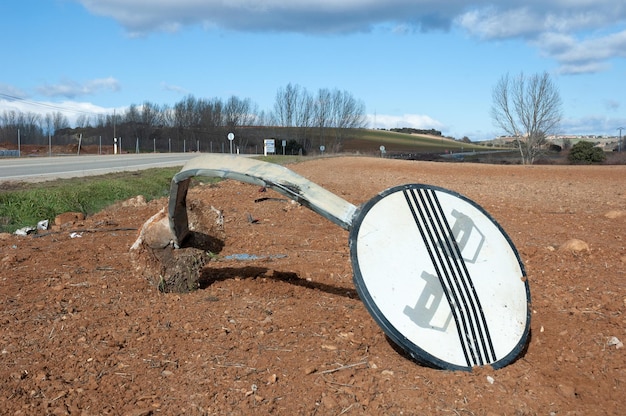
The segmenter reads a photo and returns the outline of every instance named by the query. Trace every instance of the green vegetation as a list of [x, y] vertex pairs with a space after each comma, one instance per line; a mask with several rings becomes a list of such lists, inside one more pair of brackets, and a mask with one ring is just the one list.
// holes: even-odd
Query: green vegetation
[[487, 151], [494, 149], [474, 144], [461, 142], [441, 136], [402, 133], [384, 130], [360, 129], [353, 129], [345, 140], [343, 146], [343, 151], [378, 152], [381, 145], [385, 146], [387, 152], [428, 153], [444, 153], [447, 151], [452, 151], [457, 152], [462, 150], [466, 151], [477, 150]]
[[[34, 226], [41, 220], [52, 220], [58, 215], [65, 212], [81, 212], [87, 215], [93, 214], [113, 204], [142, 194], [148, 201], [154, 199], [168, 196], [172, 177], [181, 170], [179, 166], [171, 168], [157, 168], [134, 172], [123, 172], [85, 178], [60, 179], [41, 183], [4, 183], [0, 188], [0, 232], [12, 232], [25, 226]], [[300, 162], [304, 158], [297, 156], [272, 155], [258, 159], [281, 165]], [[194, 182], [207, 183], [218, 182], [219, 178], [200, 177]]]
[[604, 152], [601, 148], [596, 147], [593, 143], [586, 141], [581, 141], [572, 146], [572, 147], [568, 157], [569, 161], [573, 163], [584, 164], [600, 163], [606, 160], [606, 156]]
[[162, 169], [152, 169], [136, 172], [127, 172], [87, 178], [78, 178], [57, 180], [48, 182], [5, 186], [0, 192], [0, 232], [12, 232], [24, 226], [35, 226], [38, 221], [46, 219], [51, 220], [59, 214], [66, 212], [82, 212], [87, 215], [95, 213], [112, 204], [141, 194], [148, 200], [168, 196], [171, 179], [181, 168], [164, 168]]
[[277, 155], [273, 155], [263, 156], [256, 157], [256, 159], [275, 164], [281, 165], [285, 165], [295, 163], [299, 163], [307, 158], [301, 156], [297, 156], [285, 155], [286, 156], [275, 154]]

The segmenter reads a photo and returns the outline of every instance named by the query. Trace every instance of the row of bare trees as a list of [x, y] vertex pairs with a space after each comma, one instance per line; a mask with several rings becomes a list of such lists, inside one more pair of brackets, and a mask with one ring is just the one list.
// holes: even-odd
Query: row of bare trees
[[[131, 142], [153, 143], [160, 149], [171, 148], [172, 140], [176, 145], [175, 151], [181, 151], [180, 142], [189, 143], [189, 151], [200, 145], [204, 151], [220, 151], [223, 147], [228, 132], [234, 133], [238, 140], [238, 146], [248, 147], [270, 137], [297, 142], [304, 151], [315, 145], [328, 145], [339, 149], [346, 129], [366, 126], [365, 105], [346, 91], [321, 89], [314, 95], [298, 85], [289, 84], [277, 92], [273, 111], [267, 114], [248, 98], [243, 99], [233, 96], [225, 100], [219, 98], [205, 99], [188, 95], [172, 106], [155, 104], [147, 101], [139, 105], [131, 104], [122, 113], [104, 114], [80, 114], [72, 127], [66, 115], [60, 112], [45, 114], [6, 111], [0, 114], [0, 142], [14, 142], [19, 130], [23, 144], [45, 144], [51, 136], [56, 144], [68, 144], [76, 141], [79, 135], [83, 137], [83, 143], [88, 144], [104, 137], [111, 141], [113, 137], [123, 137]], [[250, 133], [252, 127], [264, 127], [263, 133]]]
[[273, 124], [294, 129], [294, 134], [303, 147], [307, 148], [311, 143], [310, 137], [314, 129], [320, 145], [332, 144], [333, 150], [340, 150], [346, 130], [366, 126], [365, 106], [362, 102], [356, 99], [347, 91], [323, 89], [318, 90], [317, 94], [312, 94], [304, 88], [290, 83], [285, 87], [279, 89], [276, 95], [272, 120]]
[[18, 133], [30, 143], [37, 144], [43, 144], [49, 134], [53, 135], [55, 132], [70, 126], [68, 118], [60, 112], [48, 113], [43, 116], [37, 113], [31, 112], [4, 111], [0, 116], [0, 143], [14, 141]]

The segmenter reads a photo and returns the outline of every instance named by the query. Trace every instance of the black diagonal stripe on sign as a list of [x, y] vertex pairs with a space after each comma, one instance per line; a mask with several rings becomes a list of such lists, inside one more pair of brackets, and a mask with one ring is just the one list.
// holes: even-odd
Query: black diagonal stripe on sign
[[442, 231], [438, 217], [438, 212], [433, 209], [432, 202], [429, 202], [429, 194], [426, 190], [413, 191], [419, 198], [418, 210], [423, 210], [425, 219], [424, 219], [426, 227], [429, 231], [430, 239], [430, 243], [439, 254], [438, 258], [440, 262], [438, 266], [440, 270], [444, 271], [448, 285], [446, 289], [451, 291], [456, 302], [450, 305], [451, 309], [456, 309], [460, 318], [461, 318], [463, 331], [459, 333], [459, 338], [462, 344], [469, 350], [472, 361], [467, 365], [471, 366], [484, 363], [480, 353], [480, 349], [476, 347], [476, 342], [477, 336], [474, 323], [471, 315], [466, 294], [459, 285], [459, 276], [455, 273], [456, 269], [452, 265], [451, 254], [447, 244], [441, 244], [447, 240], [447, 236]]
[[411, 190], [410, 196], [405, 190], [405, 196], [436, 271], [454, 317], [459, 337], [468, 366], [481, 365], [495, 360], [495, 354], [482, 308], [456, 240], [446, 219], [436, 194], [434, 190]]
[[427, 193], [428, 199], [432, 209], [437, 211], [436, 220], [443, 237], [442, 241], [445, 241], [447, 252], [451, 254], [448, 259], [455, 272], [457, 287], [467, 301], [466, 309], [472, 314], [473, 322], [472, 328], [473, 344], [476, 347], [480, 365], [490, 362], [495, 361], [495, 354], [493, 346], [482, 307], [460, 249], [438, 199], [435, 191], [432, 190]]
[[489, 329], [483, 309], [468, 269], [459, 246], [445, 215], [436, 193], [433, 189], [431, 192], [432, 198], [439, 212], [438, 218], [440, 218], [445, 228], [445, 232], [450, 237], [445, 240], [452, 246], [448, 248], [454, 250], [454, 258], [458, 260], [454, 263], [459, 268], [457, 272], [461, 278], [465, 293], [467, 293], [472, 305], [471, 308], [474, 315], [474, 319], [478, 326], [478, 330], [480, 334], [480, 340], [484, 355], [487, 363], [496, 361], [496, 356]]
[[467, 328], [465, 318], [459, 315], [459, 310], [452, 305], [460, 303], [455, 292], [449, 289], [451, 284], [449, 275], [446, 270], [439, 267], [442, 263], [441, 252], [437, 248], [436, 240], [432, 235], [431, 231], [427, 226], [423, 210], [420, 209], [420, 205], [413, 191], [410, 195], [406, 190], [403, 192], [410, 210], [434, 267], [443, 291], [450, 306], [451, 311], [461, 342], [462, 351], [468, 366], [472, 366], [472, 362], [475, 362], [475, 357], [470, 358], [468, 351], [472, 350], [466, 345], [465, 338], [459, 335], [467, 332]]
[[441, 225], [439, 214], [435, 208], [432, 201], [431, 194], [427, 191], [420, 191], [419, 195], [423, 208], [428, 211], [428, 218], [430, 226], [436, 236], [436, 241], [432, 242], [443, 252], [441, 258], [445, 262], [440, 266], [448, 272], [451, 281], [450, 288], [456, 294], [460, 301], [456, 306], [467, 323], [466, 330], [463, 334], [458, 334], [464, 340], [471, 352], [471, 355], [474, 360], [473, 364], [484, 364], [483, 356], [480, 349], [477, 344], [478, 335], [476, 328], [476, 324], [471, 313], [472, 305], [468, 296], [461, 283], [462, 277], [457, 273], [459, 268], [455, 264], [458, 260], [450, 248], [449, 236], [445, 232]]

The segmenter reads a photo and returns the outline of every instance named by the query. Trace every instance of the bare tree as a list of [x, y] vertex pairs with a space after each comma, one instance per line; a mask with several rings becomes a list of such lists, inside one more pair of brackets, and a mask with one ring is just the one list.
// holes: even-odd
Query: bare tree
[[198, 100], [192, 95], [188, 95], [174, 105], [172, 118], [176, 141], [179, 148], [186, 146], [184, 140], [190, 139], [190, 143], [194, 143], [197, 139], [197, 133], [199, 132], [200, 116]]
[[520, 153], [522, 164], [533, 164], [542, 151], [546, 142], [547, 135], [555, 133], [559, 126], [562, 116], [560, 92], [547, 72], [526, 77], [523, 73], [512, 79], [508, 74], [502, 77], [492, 91], [493, 102], [491, 112], [495, 125], [514, 138], [514, 142]]
[[211, 100], [200, 100], [199, 107], [201, 127], [208, 132], [211, 133], [222, 127], [224, 123], [223, 118], [223, 103], [221, 99], [215, 98]]
[[76, 122], [76, 127], [85, 128], [87, 128], [91, 127], [91, 121], [89, 115], [85, 114], [81, 114], [77, 117]]
[[284, 127], [293, 127], [297, 116], [296, 116], [298, 101], [301, 91], [301, 86], [289, 83], [286, 87], [281, 88], [277, 91], [274, 106], [274, 116], [276, 125]]
[[47, 136], [52, 136], [54, 132], [53, 129], [53, 117], [51, 113], [46, 113], [43, 120], [44, 132]]
[[117, 128], [117, 136], [125, 140], [128, 148], [130, 143], [135, 144], [135, 140], [138, 136], [139, 132], [139, 128], [141, 124], [141, 119], [140, 108], [135, 104], [131, 104], [125, 111], [122, 117], [122, 121]]
[[32, 112], [27, 112], [25, 113], [19, 113], [17, 120], [18, 121], [17, 126], [20, 130], [20, 134], [22, 139], [22, 143], [33, 144], [43, 144], [43, 140], [42, 115]]
[[256, 114], [258, 111], [256, 106], [249, 98], [241, 99], [235, 96], [231, 96], [225, 103], [224, 110], [225, 123], [228, 128], [233, 131], [240, 127], [254, 125], [256, 118]]
[[314, 118], [316, 127], [319, 128], [320, 144], [325, 146], [325, 129], [331, 125], [332, 111], [332, 94], [330, 90], [326, 89], [319, 89], [315, 104]]
[[289, 138], [297, 137], [302, 147], [306, 148], [308, 130], [310, 129], [313, 124], [315, 101], [309, 92], [298, 84], [294, 85], [290, 83], [284, 88], [280, 88], [277, 93], [274, 105], [273, 118], [274, 125], [292, 128], [288, 133]]
[[197, 107], [200, 117], [200, 131], [199, 138], [196, 140], [202, 141], [203, 145], [198, 142], [199, 148], [211, 149], [213, 142], [220, 143], [226, 135], [224, 127], [224, 120], [223, 109], [224, 105], [221, 99], [217, 98], [211, 99], [199, 99]]
[[344, 136], [346, 129], [361, 128], [366, 125], [365, 110], [365, 105], [360, 101], [356, 99], [347, 91], [334, 90], [332, 96], [332, 125], [335, 129], [335, 146], [337, 150], [341, 149]]
[[58, 111], [53, 114], [53, 129], [56, 131], [60, 129], [66, 128], [70, 127], [70, 123], [67, 117], [62, 113]]
[[140, 109], [140, 119], [141, 123], [138, 129], [138, 133], [137, 137], [143, 141], [145, 147], [145, 140], [154, 139], [154, 133], [162, 124], [162, 114], [158, 105], [145, 100]]
[[247, 127], [255, 125], [257, 121], [258, 106], [248, 98], [240, 99], [237, 97], [233, 96], [226, 101], [224, 110], [225, 118], [225, 123], [229, 132], [235, 133], [237, 147], [245, 150], [249, 145], [249, 136], [241, 134], [241, 127]]

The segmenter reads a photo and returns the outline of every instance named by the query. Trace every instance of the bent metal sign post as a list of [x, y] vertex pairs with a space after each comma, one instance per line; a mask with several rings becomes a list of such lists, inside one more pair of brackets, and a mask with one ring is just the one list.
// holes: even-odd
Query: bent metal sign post
[[302, 204], [350, 232], [349, 243], [355, 286], [368, 311], [388, 337], [419, 363], [441, 369], [456, 370], [469, 370], [477, 366], [491, 365], [495, 369], [508, 365], [520, 356], [527, 344], [530, 330], [530, 291], [521, 259], [509, 237], [493, 218], [480, 206], [462, 195], [442, 188], [420, 184], [400, 185], [383, 191], [361, 206], [357, 207], [285, 167], [240, 156], [209, 154], [190, 160], [172, 180], [168, 211], [173, 242], [179, 245], [189, 233], [186, 206], [186, 196], [190, 179], [195, 176], [212, 176], [233, 179], [270, 188]]

